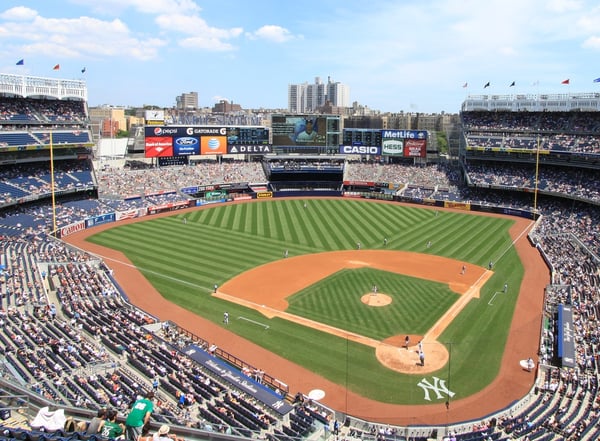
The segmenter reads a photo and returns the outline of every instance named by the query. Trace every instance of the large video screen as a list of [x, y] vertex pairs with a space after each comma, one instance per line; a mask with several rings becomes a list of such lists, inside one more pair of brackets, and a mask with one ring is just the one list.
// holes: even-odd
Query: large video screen
[[274, 115], [272, 118], [272, 145], [277, 146], [326, 146], [327, 140], [327, 120], [325, 117], [310, 115], [301, 116], [281, 115]]

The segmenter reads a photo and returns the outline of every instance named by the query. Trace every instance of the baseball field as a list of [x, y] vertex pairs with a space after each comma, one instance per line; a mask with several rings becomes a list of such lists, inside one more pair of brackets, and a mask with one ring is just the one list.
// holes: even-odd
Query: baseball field
[[[95, 252], [105, 257], [109, 266], [125, 263], [130, 271], [139, 271], [164, 299], [199, 317], [195, 333], [237, 355], [242, 345], [257, 346], [304, 368], [324, 381], [340, 385], [349, 397], [360, 396], [376, 402], [414, 406], [436, 404], [463, 399], [488, 388], [500, 371], [525, 269], [513, 243], [523, 239], [530, 222], [520, 220], [517, 231], [515, 219], [395, 204], [342, 199], [293, 199], [203, 207], [101, 230], [86, 239]], [[261, 351], [247, 356], [255, 366], [277, 374], [293, 388], [303, 383], [302, 371], [279, 371]], [[420, 340], [425, 359], [424, 366], [419, 363], [417, 344]], [[224, 311], [229, 312], [229, 324], [222, 323]], [[403, 347], [406, 336], [411, 339], [408, 349]], [[119, 250], [122, 254], [109, 254], [107, 249]]]

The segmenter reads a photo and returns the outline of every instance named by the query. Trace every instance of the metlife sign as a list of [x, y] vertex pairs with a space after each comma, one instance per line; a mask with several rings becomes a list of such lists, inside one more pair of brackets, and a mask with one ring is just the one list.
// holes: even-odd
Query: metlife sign
[[427, 139], [427, 131], [421, 130], [382, 130], [382, 141], [389, 139]]

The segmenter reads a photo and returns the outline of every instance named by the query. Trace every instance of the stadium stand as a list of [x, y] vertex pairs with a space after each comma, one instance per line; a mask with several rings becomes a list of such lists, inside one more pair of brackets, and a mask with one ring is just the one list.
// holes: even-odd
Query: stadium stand
[[[275, 168], [335, 168], [339, 181], [384, 182], [389, 192], [380, 196], [418, 202], [424, 199], [465, 201], [536, 211], [541, 215], [531, 236], [553, 271], [553, 283], [547, 289], [539, 371], [535, 390], [515, 408], [499, 410], [496, 416], [451, 426], [445, 438], [467, 440], [528, 439], [532, 440], [597, 439], [600, 435], [600, 398], [598, 394], [598, 318], [600, 314], [600, 187], [598, 179], [598, 115], [594, 113], [534, 112], [463, 112], [465, 143], [460, 169], [441, 164], [422, 166], [374, 162], [329, 160], [324, 163], [272, 160], [268, 163], [235, 161], [203, 161], [188, 166], [150, 167], [142, 162], [128, 162], [125, 167], [94, 164], [87, 142], [92, 138], [86, 127], [85, 103], [3, 97], [0, 101], [0, 144], [7, 159], [22, 158], [23, 162], [0, 165], [2, 208], [0, 223], [3, 280], [0, 284], [0, 342], [3, 358], [0, 407], [14, 414], [0, 423], [4, 439], [41, 439], [40, 434], [18, 418], [24, 406], [39, 409], [44, 404], [64, 408], [76, 418], [87, 419], [99, 408], [110, 406], [119, 410], [121, 419], [135, 397], [159, 382], [159, 404], [152, 421], [170, 424], [186, 438], [206, 438], [208, 433], [282, 441], [320, 436], [337, 416], [336, 411], [318, 405], [301, 396], [293, 401], [293, 410], [285, 418], [192, 360], [183, 349], [192, 344], [209, 351], [211, 343], [178, 327], [176, 323], [161, 323], [128, 303], [104, 261], [72, 248], [48, 234], [54, 230], [105, 214], [173, 203], [187, 203], [193, 196], [181, 189], [223, 183], [265, 183]], [[348, 440], [399, 440], [410, 430], [349, 418], [341, 433]], [[558, 308], [572, 307], [577, 357], [573, 366], [564, 366], [557, 352], [555, 335]], [[268, 372], [257, 374], [256, 368], [217, 350], [214, 355], [233, 362], [250, 379], [270, 385]], [[57, 141], [53, 180], [50, 175], [47, 154], [35, 150], [18, 152], [10, 147], [44, 145]], [[410, 439], [423, 440], [433, 435], [432, 428], [411, 428]], [[45, 440], [66, 440], [66, 432], [44, 433]], [[537, 188], [540, 196], [534, 208], [531, 193]], [[537, 157], [543, 155], [536, 180], [535, 169]], [[59, 195], [55, 211], [50, 200], [52, 194]]]

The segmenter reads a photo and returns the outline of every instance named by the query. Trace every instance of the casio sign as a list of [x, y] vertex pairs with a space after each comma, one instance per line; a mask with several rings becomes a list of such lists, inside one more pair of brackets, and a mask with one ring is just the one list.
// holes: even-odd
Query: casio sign
[[343, 145], [345, 146], [341, 146], [341, 154], [370, 154], [375, 155], [379, 154], [379, 148], [375, 146], [347, 146]]

